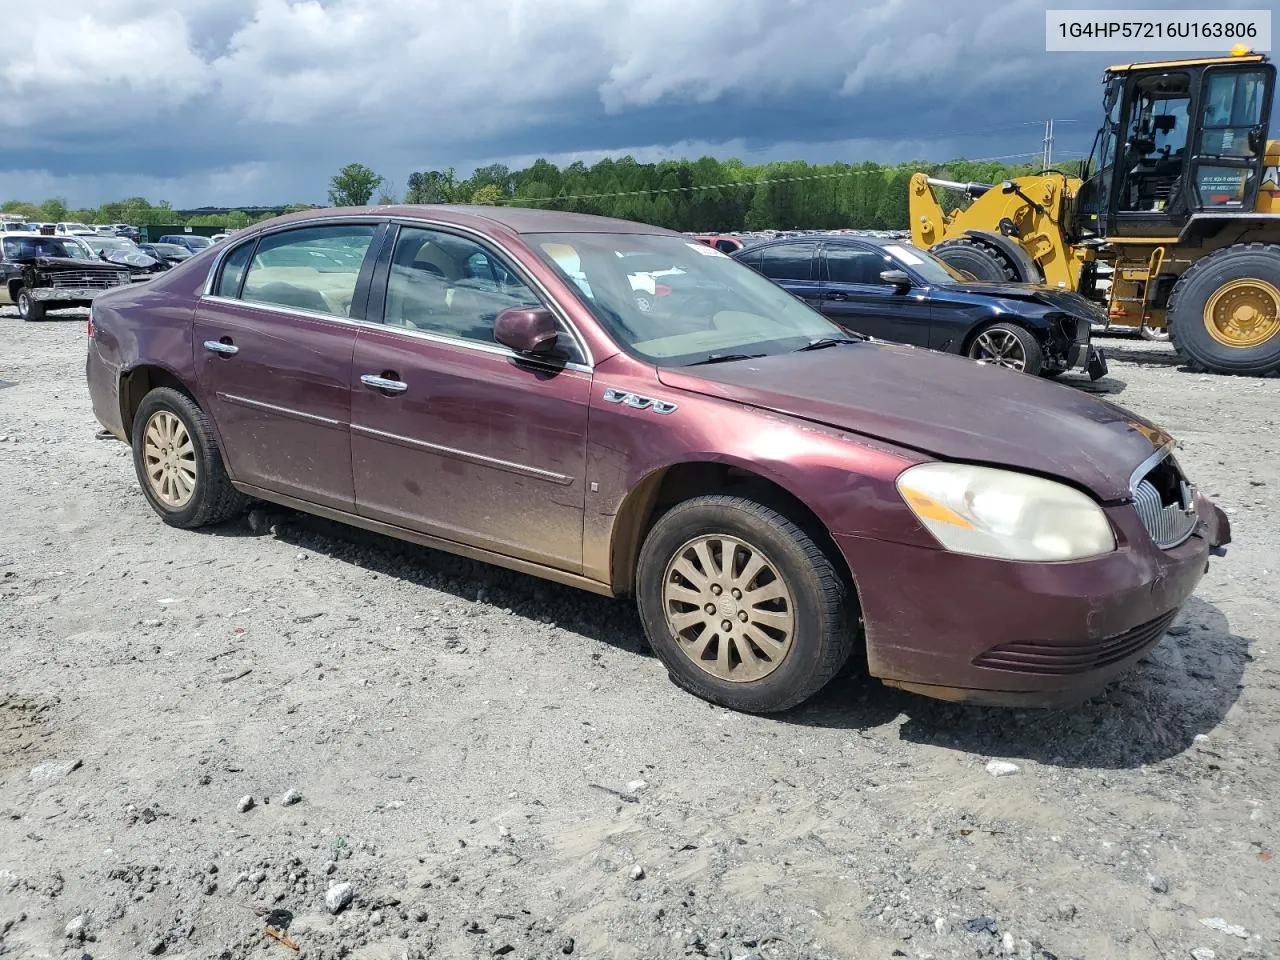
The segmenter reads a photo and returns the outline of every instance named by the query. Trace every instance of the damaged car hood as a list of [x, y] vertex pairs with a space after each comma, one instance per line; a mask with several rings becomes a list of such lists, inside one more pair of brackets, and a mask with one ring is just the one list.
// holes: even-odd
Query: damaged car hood
[[910, 448], [947, 460], [999, 466], [1060, 478], [1091, 491], [1104, 502], [1130, 499], [1132, 471], [1170, 438], [1160, 428], [1122, 408], [1073, 389], [961, 357], [879, 342], [870, 342], [712, 365], [659, 370], [659, 380], [668, 386], [805, 419]]
[[977, 281], [959, 281], [939, 288], [956, 292], [1014, 301], [1035, 303], [1050, 307], [1073, 316], [1087, 318], [1093, 323], [1107, 323], [1107, 317], [1104, 308], [1078, 293], [1032, 284]]
[[72, 271], [80, 271], [103, 272], [113, 274], [119, 274], [119, 268], [100, 261], [62, 257], [38, 256], [19, 259], [15, 261], [26, 266], [31, 266], [45, 272]]

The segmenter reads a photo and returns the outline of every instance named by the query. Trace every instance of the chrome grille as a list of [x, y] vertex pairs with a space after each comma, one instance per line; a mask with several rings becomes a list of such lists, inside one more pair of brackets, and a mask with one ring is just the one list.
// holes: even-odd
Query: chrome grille
[[50, 280], [53, 287], [94, 288], [106, 288], [129, 282], [129, 271], [114, 271], [110, 272], [96, 271], [78, 271], [74, 270], [54, 273], [50, 275]]
[[1195, 489], [1183, 476], [1174, 459], [1167, 454], [1133, 486], [1133, 503], [1140, 520], [1156, 545], [1162, 549], [1170, 549], [1183, 543], [1191, 536], [1198, 522]]

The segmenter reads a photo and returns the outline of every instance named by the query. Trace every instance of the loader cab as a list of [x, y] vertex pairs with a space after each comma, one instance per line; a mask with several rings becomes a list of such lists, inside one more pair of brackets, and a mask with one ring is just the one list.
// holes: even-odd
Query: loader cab
[[1104, 122], [1095, 141], [1090, 176], [1078, 191], [1073, 224], [1076, 236], [1176, 237], [1193, 214], [1255, 211], [1263, 164], [1276, 70], [1260, 55], [1112, 67], [1104, 77]]

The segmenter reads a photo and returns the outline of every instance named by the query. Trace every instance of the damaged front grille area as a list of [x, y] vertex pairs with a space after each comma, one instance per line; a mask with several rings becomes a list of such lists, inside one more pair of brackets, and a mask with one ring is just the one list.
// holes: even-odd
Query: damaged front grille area
[[1133, 504], [1138, 515], [1155, 544], [1162, 549], [1171, 549], [1185, 542], [1193, 533], [1198, 521], [1195, 489], [1185, 478], [1171, 454], [1171, 448], [1165, 448], [1163, 457], [1133, 484]]
[[1156, 645], [1178, 613], [1176, 609], [1160, 617], [1119, 634], [1099, 640], [1075, 643], [1054, 643], [1042, 641], [1017, 641], [999, 645], [984, 652], [972, 661], [975, 666], [1043, 676], [1066, 676], [1086, 673], [1115, 664]]
[[52, 287], [103, 289], [129, 282], [129, 274], [127, 270], [115, 271], [73, 271], [61, 271], [48, 274], [49, 283]]

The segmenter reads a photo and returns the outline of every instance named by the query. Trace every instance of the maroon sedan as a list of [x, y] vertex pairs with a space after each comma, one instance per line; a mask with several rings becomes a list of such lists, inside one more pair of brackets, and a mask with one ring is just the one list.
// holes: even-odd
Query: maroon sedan
[[[1075, 391], [962, 358], [851, 337], [757, 273], [691, 238], [639, 224], [546, 211], [468, 207], [386, 207], [301, 213], [266, 222], [146, 283], [105, 293], [93, 304], [87, 372], [96, 417], [131, 447], [142, 492], [163, 521], [186, 529], [225, 520], [258, 498], [611, 596], [634, 595], [652, 646], [678, 685], [714, 702], [750, 712], [786, 709], [819, 691], [853, 656], [882, 682], [934, 696], [983, 702], [1045, 704], [1081, 698], [1099, 689], [1154, 647], [1204, 572], [1210, 552], [1229, 541], [1227, 519], [1180, 472], [1168, 435], [1130, 412]], [[648, 313], [636, 307], [629, 264], [657, 258], [683, 273], [681, 289]]]

